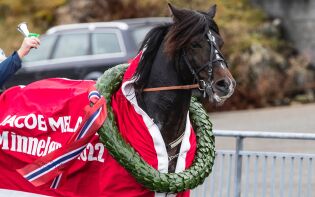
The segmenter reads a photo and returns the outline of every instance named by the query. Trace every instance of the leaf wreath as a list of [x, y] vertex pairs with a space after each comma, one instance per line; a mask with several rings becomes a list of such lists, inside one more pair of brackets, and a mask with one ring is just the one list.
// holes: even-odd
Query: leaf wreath
[[166, 192], [177, 193], [188, 189], [192, 189], [203, 183], [205, 179], [211, 172], [215, 157], [215, 149], [214, 136], [212, 132], [212, 125], [206, 112], [196, 98], [192, 97], [189, 110], [191, 121], [197, 137], [197, 149], [194, 160], [191, 166], [183, 172], [177, 173], [161, 173], [145, 162], [139, 155], [121, 136], [116, 125], [115, 118], [111, 106], [111, 95], [117, 91], [121, 84], [124, 73], [128, 66], [128, 64], [121, 64], [106, 71], [98, 80], [96, 86], [99, 92], [105, 97], [107, 106], [107, 118], [98, 132], [100, 136], [100, 140], [105, 146], [111, 155], [141, 184], [151, 191], [160, 192]]

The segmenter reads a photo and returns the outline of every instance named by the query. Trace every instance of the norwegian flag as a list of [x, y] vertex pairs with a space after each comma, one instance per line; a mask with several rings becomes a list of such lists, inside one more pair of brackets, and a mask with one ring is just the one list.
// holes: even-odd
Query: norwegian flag
[[62, 172], [66, 170], [67, 168], [82, 152], [105, 120], [106, 118], [106, 110], [105, 99], [99, 95], [98, 91], [94, 91], [89, 94], [89, 100], [96, 102], [92, 108], [87, 107], [85, 116], [83, 122], [66, 145], [50, 153], [45, 156], [38, 159], [37, 160], [21, 169], [17, 170], [24, 178], [31, 182], [34, 186], [38, 186], [42, 185], [55, 178], [52, 184], [51, 188], [57, 188], [58, 185], [62, 176]]

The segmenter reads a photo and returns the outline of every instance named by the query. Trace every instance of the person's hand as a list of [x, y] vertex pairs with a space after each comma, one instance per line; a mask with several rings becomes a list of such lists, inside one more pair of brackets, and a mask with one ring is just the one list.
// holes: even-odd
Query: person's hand
[[38, 38], [34, 37], [27, 37], [25, 38], [24, 38], [23, 42], [20, 48], [17, 52], [20, 58], [22, 58], [28, 54], [31, 49], [32, 48], [36, 48], [36, 49], [38, 48], [40, 44], [40, 40]]

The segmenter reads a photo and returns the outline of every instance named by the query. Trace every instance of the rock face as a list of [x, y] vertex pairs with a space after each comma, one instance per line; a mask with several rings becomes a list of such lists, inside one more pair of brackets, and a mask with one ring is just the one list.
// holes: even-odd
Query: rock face
[[210, 104], [206, 105], [209, 112], [210, 111], [256, 108], [279, 105], [289, 104], [296, 101], [301, 102], [314, 102], [314, 94], [312, 85], [315, 77], [315, 73], [309, 69], [309, 60], [305, 56], [298, 53], [294, 47], [283, 39], [283, 28], [279, 19], [266, 21], [255, 29], [255, 33], [259, 35], [268, 37], [271, 42], [277, 45], [276, 47], [268, 47], [262, 42], [251, 42], [248, 48], [240, 53], [231, 56], [230, 60], [233, 64], [232, 70], [233, 74], [237, 81], [237, 86], [234, 94], [224, 105], [219, 108], [215, 108]]
[[115, 15], [117, 15], [118, 10], [123, 8], [123, 4], [121, 0], [93, 0], [95, 1], [87, 0], [70, 0], [67, 4], [61, 7], [56, 10], [57, 21], [56, 22], [57, 24], [78, 23], [86, 22], [101, 21], [107, 21], [115, 18]]
[[133, 1], [135, 0], [79, 0], [69, 0], [65, 5], [61, 7], [56, 10], [56, 24], [79, 23], [87, 22], [106, 21], [125, 18], [145, 17], [152, 16], [157, 16], [161, 15], [161, 10], [165, 10], [167, 3], [160, 3], [159, 0]]
[[315, 33], [314, 35], [315, 27], [315, 1], [309, 0], [263, 0], [265, 1], [257, 0], [250, 0], [255, 4], [262, 8], [272, 17], [280, 18], [283, 22], [288, 38], [293, 41], [299, 52], [305, 55], [309, 56], [313, 64], [315, 63]]

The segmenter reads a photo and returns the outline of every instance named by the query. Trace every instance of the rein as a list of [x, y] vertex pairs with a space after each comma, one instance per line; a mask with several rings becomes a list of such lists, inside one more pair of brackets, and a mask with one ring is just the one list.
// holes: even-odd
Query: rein
[[187, 85], [171, 86], [156, 87], [154, 88], [147, 88], [143, 89], [143, 92], [149, 92], [160, 91], [175, 90], [182, 90], [195, 89], [200, 87], [200, 85], [198, 84], [190, 84], [192, 85]]

